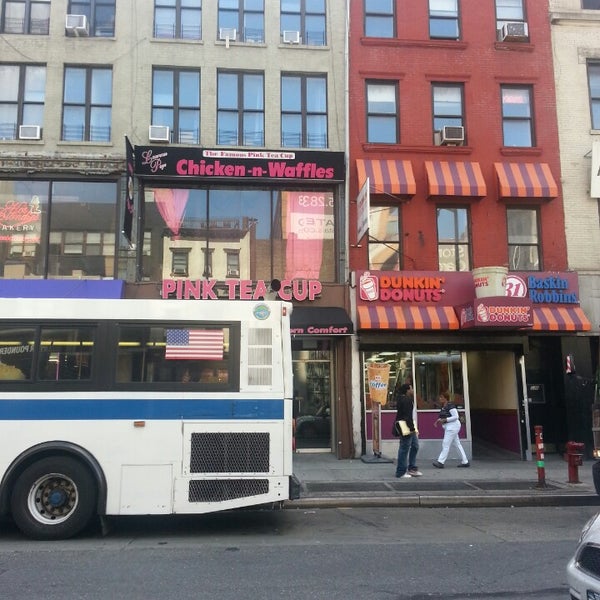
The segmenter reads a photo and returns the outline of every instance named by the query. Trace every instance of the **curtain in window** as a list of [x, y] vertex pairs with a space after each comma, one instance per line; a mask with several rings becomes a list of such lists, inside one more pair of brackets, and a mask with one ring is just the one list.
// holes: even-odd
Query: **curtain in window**
[[154, 197], [158, 210], [166, 224], [176, 238], [178, 237], [189, 195], [189, 190], [183, 189], [174, 189], [156, 188], [154, 191]]
[[285, 220], [287, 242], [286, 247], [286, 266], [285, 279], [319, 279], [323, 255], [323, 245], [324, 239], [333, 238], [333, 219], [331, 214], [326, 214], [325, 208], [333, 202], [329, 194], [302, 192], [285, 192], [283, 195], [287, 213]]

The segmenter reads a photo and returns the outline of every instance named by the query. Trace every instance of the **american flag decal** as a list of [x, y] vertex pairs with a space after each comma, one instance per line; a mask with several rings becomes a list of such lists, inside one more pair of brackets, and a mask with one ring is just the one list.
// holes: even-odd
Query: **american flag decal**
[[198, 330], [170, 329], [166, 331], [166, 346], [165, 359], [189, 359], [212, 360], [223, 360], [223, 346], [224, 336], [222, 330]]

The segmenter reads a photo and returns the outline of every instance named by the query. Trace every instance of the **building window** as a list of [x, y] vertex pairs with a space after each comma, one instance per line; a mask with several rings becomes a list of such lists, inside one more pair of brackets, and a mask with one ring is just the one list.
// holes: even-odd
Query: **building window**
[[499, 31], [506, 22], [521, 22], [525, 21], [525, 18], [523, 4], [523, 0], [496, 0], [496, 27]]
[[89, 35], [96, 37], [113, 37], [115, 34], [115, 0], [70, 0], [68, 10], [68, 14], [86, 15], [89, 25]]
[[236, 33], [236, 39], [245, 42], [260, 43], [264, 43], [264, 0], [219, 0], [218, 5], [218, 25], [219, 31], [235, 29]]
[[262, 73], [248, 73], [218, 72], [217, 105], [217, 145], [228, 145], [259, 146], [264, 145], [264, 77]]
[[459, 127], [464, 126], [463, 107], [463, 84], [446, 84], [436, 83], [432, 85], [433, 105], [433, 128], [434, 132], [440, 132], [444, 126]]
[[158, 281], [171, 277], [171, 249], [190, 248], [188, 268], [188, 277], [193, 280], [209, 277], [219, 280], [242, 277], [246, 279], [270, 281], [276, 278], [281, 280], [316, 279], [327, 282], [336, 282], [336, 209], [333, 190], [316, 187], [292, 190], [251, 187], [246, 189], [215, 186], [204, 189], [192, 188], [188, 189], [144, 188], [146, 233], [142, 268], [144, 280]]
[[367, 82], [367, 141], [371, 143], [389, 143], [393, 144], [398, 143], [399, 139], [398, 132], [398, 87], [396, 83], [376, 82]]
[[189, 275], [189, 260], [191, 248], [170, 248], [172, 256], [171, 259], [171, 276], [186, 277]]
[[22, 278], [30, 276], [51, 278], [72, 277], [114, 277], [117, 222], [117, 183], [113, 181], [98, 182], [82, 181], [56, 181], [23, 179], [4, 181], [0, 192], [0, 210], [5, 217], [3, 223], [5, 230], [0, 243], [0, 276], [7, 278]]
[[507, 215], [508, 240], [509, 262], [509, 270], [534, 271], [541, 270], [540, 259], [540, 244], [538, 232], [538, 213], [537, 209], [507, 208]]
[[453, 207], [437, 208], [438, 263], [440, 271], [469, 271], [471, 267], [469, 212], [467, 208]]
[[327, 81], [325, 76], [294, 75], [288, 74], [281, 77], [281, 144], [285, 147], [312, 148], [327, 148]]
[[42, 126], [45, 96], [46, 66], [18, 65], [0, 65], [0, 139], [5, 140], [18, 139], [19, 125], [24, 125]]
[[201, 22], [202, 24], [202, 0], [155, 0], [154, 11], [154, 38], [174, 38], [200, 40], [202, 35]]
[[400, 210], [398, 206], [383, 206], [371, 205], [369, 215], [370, 222], [369, 235], [369, 268], [373, 270], [399, 270], [403, 268], [400, 222]]
[[429, 26], [430, 38], [435, 39], [459, 39], [459, 23], [458, 0], [429, 0]]
[[62, 126], [62, 141], [86, 141], [109, 142], [111, 138], [111, 132], [112, 72], [110, 68], [74, 67], [66, 67], [64, 78], [63, 111]]
[[600, 129], [600, 63], [588, 63], [588, 76], [592, 125], [592, 129]]
[[507, 147], [530, 147], [534, 145], [533, 138], [532, 100], [531, 96], [532, 92], [531, 87], [502, 86], [501, 90], [502, 106], [503, 132], [503, 144]]
[[370, 37], [392, 38], [395, 37], [395, 21], [394, 8], [395, 2], [392, 0], [365, 0], [365, 36]]
[[159, 126], [168, 126], [172, 141], [187, 144], [198, 144], [200, 140], [200, 71], [193, 70], [154, 69], [153, 74], [152, 107], [152, 124]]
[[0, 31], [4, 33], [42, 35], [49, 35], [50, 9], [50, 0], [3, 0], [2, 5], [2, 19], [0, 25]]
[[[280, 24], [282, 41], [286, 41], [286, 35], [289, 36], [294, 32], [298, 32], [299, 42], [306, 45], [317, 46], [322, 46], [326, 45], [326, 27], [325, 0], [281, 0], [281, 7]], [[286, 34], [283, 32], [291, 32]]]
[[240, 278], [240, 254], [241, 250], [237, 249], [225, 249], [226, 257], [226, 273], [228, 278]]
[[582, 0], [582, 8], [585, 9], [600, 10], [600, 0]]

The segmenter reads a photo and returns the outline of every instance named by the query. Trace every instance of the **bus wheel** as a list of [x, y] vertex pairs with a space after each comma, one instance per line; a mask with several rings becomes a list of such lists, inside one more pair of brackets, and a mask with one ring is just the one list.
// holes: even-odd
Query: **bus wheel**
[[33, 464], [24, 470], [17, 480], [11, 495], [11, 510], [14, 521], [20, 530], [29, 537], [42, 540], [65, 539], [76, 535], [88, 524], [94, 512], [96, 501], [96, 487], [90, 472], [78, 461], [69, 457], [47, 457]]

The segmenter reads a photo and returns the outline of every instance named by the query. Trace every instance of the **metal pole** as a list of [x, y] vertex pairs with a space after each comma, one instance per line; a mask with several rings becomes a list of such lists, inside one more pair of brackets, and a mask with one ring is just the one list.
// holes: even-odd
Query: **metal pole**
[[537, 462], [538, 482], [536, 486], [538, 488], [546, 488], [545, 476], [544, 455], [543, 432], [543, 426], [534, 426], [535, 434], [535, 438]]

